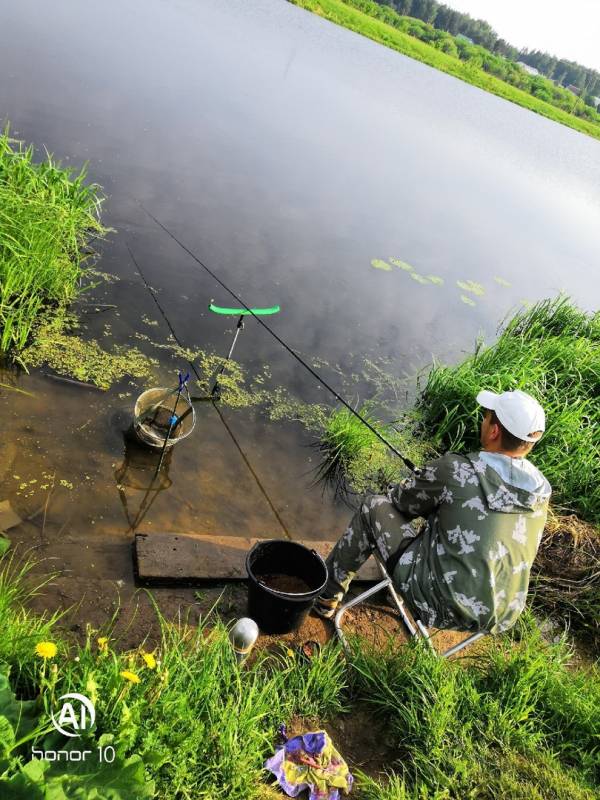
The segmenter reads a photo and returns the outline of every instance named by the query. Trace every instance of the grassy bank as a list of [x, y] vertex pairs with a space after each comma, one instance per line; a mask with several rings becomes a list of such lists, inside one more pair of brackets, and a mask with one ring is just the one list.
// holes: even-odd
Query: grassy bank
[[[547, 413], [547, 432], [530, 457], [553, 485], [553, 502], [556, 514], [550, 517], [532, 576], [531, 598], [535, 607], [568, 623], [596, 648], [600, 647], [600, 431], [600, 313], [586, 314], [564, 297], [542, 302], [513, 316], [502, 328], [496, 343], [486, 348], [480, 341], [473, 354], [454, 366], [434, 365], [420, 394], [416, 408], [404, 413], [396, 425], [381, 423], [372, 415], [368, 418], [400, 451], [419, 464], [430, 455], [449, 450], [466, 453], [478, 449], [481, 412], [474, 400], [481, 387], [497, 391], [520, 388], [538, 398]], [[320, 477], [334, 484], [339, 493], [347, 497], [366, 490], [383, 491], [389, 482], [402, 478], [402, 463], [367, 429], [344, 409], [331, 412], [318, 442], [321, 455]]]
[[[355, 416], [346, 407], [332, 411], [324, 421], [317, 447], [321, 457], [316, 479], [333, 489], [335, 496], [343, 499], [372, 490], [383, 490], [390, 482], [397, 482], [408, 474], [407, 470], [402, 461], [391, 453], [385, 444]], [[402, 427], [402, 419], [390, 424], [380, 424], [368, 404], [358, 409], [361, 416], [380, 432], [393, 447], [415, 463], [422, 463], [436, 453], [430, 443], [413, 435], [409, 427]]]
[[[382, 15], [394, 13], [369, 0], [288, 0], [296, 5], [311, 11], [329, 20], [408, 56], [555, 121], [596, 138], [600, 138], [600, 123], [573, 114], [502, 80], [484, 71], [481, 67], [481, 59], [476, 57], [463, 61], [454, 55], [432, 46], [375, 17]], [[546, 96], [548, 91], [540, 89], [541, 96]], [[574, 96], [573, 104], [577, 103]]]
[[456, 366], [433, 365], [418, 405], [424, 436], [438, 447], [459, 452], [468, 452], [479, 448], [480, 413], [474, 398], [481, 388], [502, 391], [519, 388], [535, 396], [546, 410], [547, 431], [532, 453], [532, 459], [553, 485], [553, 503], [563, 509], [575, 512], [584, 519], [600, 525], [600, 335], [600, 312], [586, 315], [565, 297], [541, 302], [518, 313], [504, 325], [496, 342], [490, 347], [478, 346], [472, 355]]
[[[512, 637], [497, 639], [474, 660], [442, 661], [420, 646], [399, 647], [393, 640], [383, 653], [355, 640], [349, 663], [334, 644], [309, 661], [283, 648], [260, 653], [252, 664], [240, 670], [235, 664], [225, 627], [216, 620], [194, 628], [161, 620], [162, 637], [156, 647], [143, 643], [134, 651], [120, 652], [110, 630], [89, 632], [82, 647], [69, 642], [54, 618], [43, 619], [28, 612], [27, 569], [4, 557], [0, 562], [0, 731], [0, 794], [4, 800], [95, 797], [99, 800], [197, 799], [264, 800], [282, 796], [265, 783], [264, 759], [273, 752], [277, 727], [301, 716], [312, 730], [333, 717], [348, 718], [366, 705], [385, 722], [388, 777], [359, 774], [353, 795], [359, 800], [462, 800], [466, 797], [524, 800], [592, 800], [600, 783], [599, 720], [600, 677], [596, 671], [579, 671], [569, 666], [570, 656], [564, 643], [546, 644], [529, 619]], [[95, 752], [98, 745], [115, 748], [114, 763], [51, 763], [31, 758], [31, 747], [60, 749], [73, 747], [50, 728], [48, 714], [66, 692], [83, 692], [96, 704], [96, 727], [74, 746]]]
[[[487, 348], [480, 340], [473, 354], [457, 365], [449, 366], [434, 363], [413, 411], [397, 411], [398, 422], [392, 425], [379, 422], [366, 407], [361, 411], [402, 452], [418, 462], [431, 453], [449, 450], [464, 453], [479, 449], [481, 411], [474, 399], [481, 388], [502, 391], [519, 388], [535, 396], [546, 410], [547, 431], [531, 457], [553, 486], [553, 501], [561, 510], [573, 512], [593, 524], [600, 524], [600, 332], [600, 312], [591, 315], [580, 310], [567, 297], [544, 301], [519, 312], [502, 327], [497, 341]], [[330, 413], [320, 438], [321, 474], [328, 479], [343, 480], [356, 490], [379, 489], [399, 473], [398, 459], [358, 420], [344, 408]]]
[[62, 167], [48, 155], [39, 163], [35, 163], [33, 149], [11, 139], [6, 131], [0, 137], [0, 353], [17, 352], [26, 345], [35, 322], [45, 310], [70, 303], [80, 291], [80, 281], [86, 257], [84, 249], [91, 237], [101, 235], [104, 230], [98, 219], [100, 200], [98, 187], [85, 183], [85, 170], [78, 173]]

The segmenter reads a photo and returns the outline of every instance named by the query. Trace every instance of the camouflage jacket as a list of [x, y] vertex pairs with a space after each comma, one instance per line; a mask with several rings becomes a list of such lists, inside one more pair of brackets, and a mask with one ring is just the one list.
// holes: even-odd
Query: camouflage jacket
[[419, 473], [390, 488], [390, 500], [409, 519], [426, 517], [424, 530], [416, 536], [412, 525], [406, 524], [406, 536], [416, 537], [403, 552], [393, 572], [393, 579], [413, 612], [428, 626], [495, 633], [511, 628], [525, 606], [531, 567], [540, 543], [546, 519], [551, 487], [541, 472], [525, 459], [512, 459], [507, 456], [482, 452], [463, 455], [449, 453], [427, 464]]

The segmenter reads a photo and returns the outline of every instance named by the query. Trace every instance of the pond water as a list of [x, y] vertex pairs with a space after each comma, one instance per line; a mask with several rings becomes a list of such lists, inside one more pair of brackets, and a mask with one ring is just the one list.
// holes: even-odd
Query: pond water
[[[129, 246], [184, 345], [226, 354], [235, 322], [208, 313], [209, 301], [231, 306], [232, 299], [142, 211], [141, 202], [248, 304], [283, 308], [269, 323], [298, 353], [322, 361], [327, 379], [354, 401], [372, 396], [375, 386], [361, 375], [371, 362], [409, 381], [435, 357], [452, 361], [471, 350], [479, 332], [491, 341], [502, 317], [522, 304], [567, 290], [585, 309], [597, 309], [600, 296], [600, 143], [440, 73], [279, 0], [112, 0], [91, 4], [62, 0], [50, 4], [21, 0], [3, 8], [0, 35], [0, 114], [21, 137], [76, 167], [89, 160], [89, 175], [107, 191], [103, 220], [115, 229], [103, 246], [99, 268], [120, 278], [95, 290], [93, 300], [118, 307], [86, 315], [87, 334], [106, 344], [136, 345], [160, 360], [159, 379], [174, 382], [174, 368], [187, 366], [149, 342], [166, 343], [169, 332], [130, 257]], [[106, 555], [110, 542], [121, 547], [131, 540], [131, 529], [335, 539], [348, 514], [313, 484], [311, 436], [298, 424], [271, 422], [257, 410], [199, 407], [196, 431], [172, 453], [165, 490], [145, 496], [152, 469], [137, 452], [126, 451], [123, 435], [143, 382], [124, 380], [104, 393], [52, 381], [40, 370], [28, 375], [3, 374], [1, 378], [34, 396], [1, 389], [0, 499], [9, 499], [42, 544], [72, 570], [116, 574]], [[235, 355], [253, 376], [268, 364], [273, 382], [301, 400], [331, 402], [325, 391], [254, 321], [248, 321]], [[81, 541], [95, 555], [82, 557]]]

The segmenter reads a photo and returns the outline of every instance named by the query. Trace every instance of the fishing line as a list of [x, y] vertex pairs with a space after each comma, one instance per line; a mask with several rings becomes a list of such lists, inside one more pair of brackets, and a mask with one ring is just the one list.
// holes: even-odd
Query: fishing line
[[[214, 399], [209, 397], [215, 410], [252, 476], [259, 489], [286, 536], [291, 540], [292, 536], [262, 483], [258, 475], [252, 466]], [[156, 291], [151, 287], [138, 263], [135, 258], [127, 242], [126, 246], [132, 261], [140, 275], [147, 289], [151, 295], [159, 311], [177, 344], [185, 351], [185, 347], [177, 335], [174, 328], [168, 318], [158, 299]], [[202, 378], [192, 361], [188, 360], [188, 364], [196, 376], [199, 383], [202, 383]]]
[[263, 328], [318, 381], [322, 385], [384, 444], [397, 456], [401, 459], [407, 468], [415, 474], [418, 470], [413, 462], [402, 454], [374, 427], [356, 410], [306, 362], [268, 325], [231, 289], [204, 263], [143, 205], [140, 200], [136, 200], [145, 213], [168, 235], [227, 292], [246, 309], [247, 313], [253, 316]]

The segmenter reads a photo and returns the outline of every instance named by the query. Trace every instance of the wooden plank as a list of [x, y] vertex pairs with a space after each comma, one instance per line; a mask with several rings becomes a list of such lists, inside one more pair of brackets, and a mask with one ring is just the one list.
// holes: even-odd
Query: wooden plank
[[[138, 578], [145, 583], [191, 583], [201, 580], [244, 580], [247, 576], [245, 565], [246, 554], [255, 543], [264, 539], [240, 537], [214, 536], [176, 533], [153, 532], [149, 533], [137, 533], [135, 537], [135, 559]], [[356, 581], [375, 582], [381, 578], [375, 560], [371, 558], [359, 571]], [[317, 541], [299, 540], [301, 544], [313, 549], [325, 558], [334, 546], [334, 541]]]

